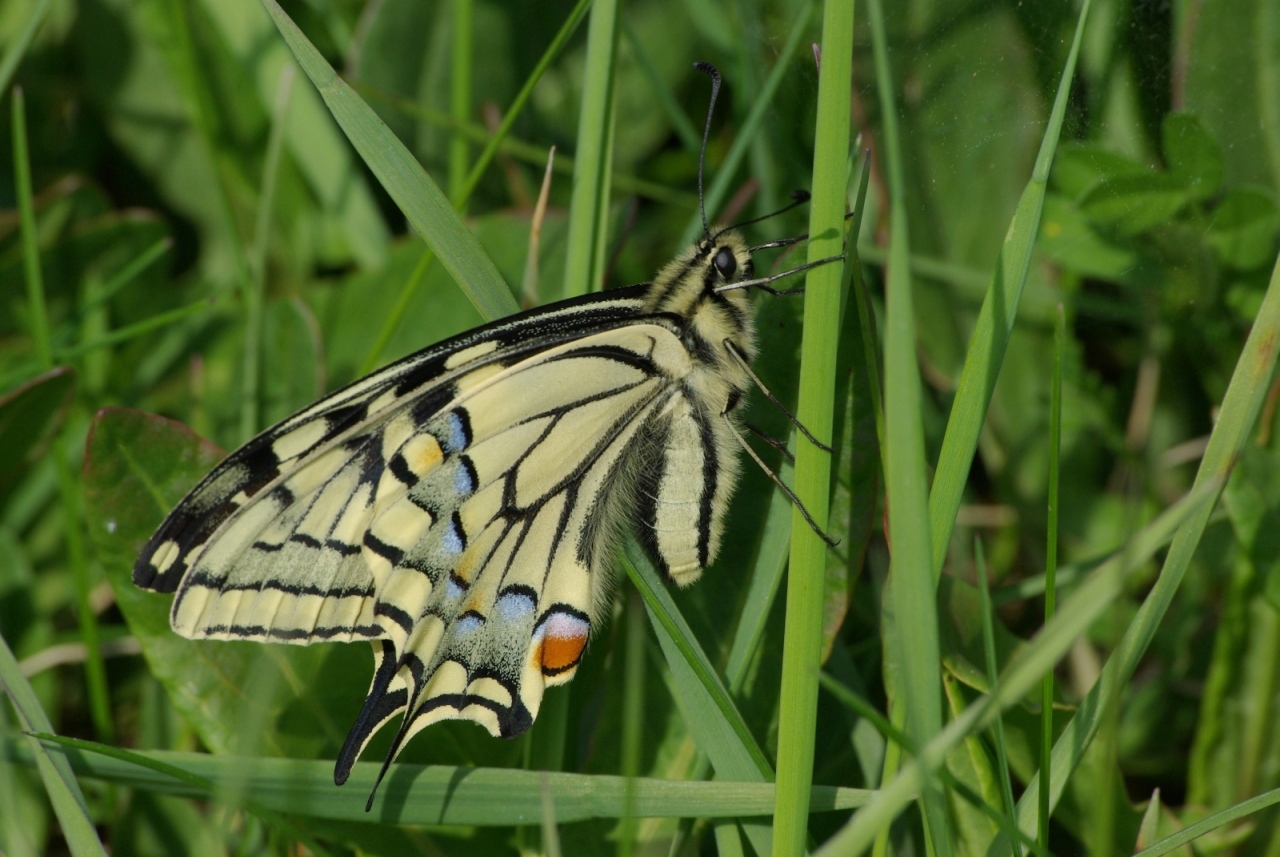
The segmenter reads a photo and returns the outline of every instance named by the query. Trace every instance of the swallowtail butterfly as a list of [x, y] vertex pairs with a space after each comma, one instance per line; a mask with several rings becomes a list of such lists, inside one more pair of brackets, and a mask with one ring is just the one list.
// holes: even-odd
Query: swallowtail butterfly
[[[807, 267], [757, 278], [748, 244], [735, 229], [705, 230], [702, 238], [662, 269], [653, 282], [563, 301], [487, 325], [422, 350], [350, 384], [264, 432], [228, 456], [178, 504], [148, 542], [134, 568], [133, 582], [148, 590], [173, 594], [171, 628], [184, 637], [295, 643], [368, 640], [375, 650], [375, 671], [367, 699], [337, 759], [335, 781], [342, 784], [374, 732], [403, 712], [386, 764], [418, 730], [445, 718], [473, 719], [496, 736], [518, 736], [534, 722], [546, 687], [570, 680], [606, 605], [612, 537], [625, 521], [667, 577], [682, 586], [693, 582], [717, 555], [744, 443], [735, 414], [752, 384], [756, 341], [748, 291]], [[698, 64], [713, 77], [712, 108], [720, 80], [715, 68]]]

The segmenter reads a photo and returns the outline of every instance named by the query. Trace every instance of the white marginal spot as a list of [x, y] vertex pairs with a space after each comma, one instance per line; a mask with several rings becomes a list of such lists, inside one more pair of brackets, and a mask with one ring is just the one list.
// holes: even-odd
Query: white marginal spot
[[180, 549], [177, 543], [173, 540], [169, 540], [157, 547], [152, 556], [152, 564], [160, 574], [165, 572], [174, 562], [180, 554]]
[[456, 351], [445, 360], [445, 369], [453, 369], [466, 364], [478, 358], [491, 353], [498, 349], [499, 343], [495, 340], [490, 340]]
[[510, 692], [506, 687], [496, 680], [490, 677], [483, 677], [472, 681], [466, 691], [468, 695], [483, 697], [492, 701], [504, 708], [510, 708], [514, 701]]

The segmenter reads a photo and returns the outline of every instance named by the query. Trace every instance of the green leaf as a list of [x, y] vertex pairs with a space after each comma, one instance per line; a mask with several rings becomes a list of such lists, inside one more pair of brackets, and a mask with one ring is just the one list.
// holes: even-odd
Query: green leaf
[[74, 394], [76, 374], [68, 367], [57, 367], [0, 396], [0, 497], [5, 494], [34, 456], [35, 452], [62, 422]]
[[1229, 192], [1214, 211], [1207, 239], [1217, 259], [1224, 265], [1240, 270], [1253, 270], [1266, 264], [1275, 257], [1277, 229], [1280, 220], [1274, 195], [1262, 188], [1240, 188]]
[[1139, 254], [1130, 248], [1114, 243], [1098, 234], [1082, 211], [1065, 197], [1057, 194], [1049, 194], [1045, 200], [1037, 246], [1057, 261], [1075, 272], [1108, 280], [1123, 281], [1139, 262]]
[[1123, 176], [1150, 173], [1149, 168], [1114, 150], [1093, 144], [1063, 144], [1053, 160], [1051, 180], [1054, 188], [1069, 199], [1078, 200], [1098, 184]]
[[1166, 164], [1170, 172], [1185, 181], [1191, 198], [1195, 200], [1203, 200], [1211, 197], [1220, 190], [1224, 177], [1224, 166], [1222, 152], [1213, 136], [1198, 118], [1188, 113], [1171, 113], [1166, 116], [1162, 124], [1162, 143]]
[[1164, 173], [1122, 174], [1103, 179], [1086, 191], [1080, 201], [1080, 207], [1095, 225], [1116, 230], [1121, 235], [1132, 235], [1140, 233], [1171, 220], [1193, 198], [1187, 182], [1182, 176]]
[[[95, 416], [86, 445], [84, 472], [88, 526], [119, 607], [141, 645], [151, 671], [168, 692], [171, 700], [207, 746], [220, 753], [255, 751], [313, 754], [326, 742], [335, 748], [347, 729], [334, 718], [359, 701], [350, 692], [351, 682], [319, 682], [315, 680], [330, 653], [340, 662], [328, 668], [357, 674], [368, 669], [368, 654], [359, 647], [299, 647], [182, 639], [170, 630], [168, 616], [171, 598], [138, 589], [131, 581], [131, 569], [144, 542], [188, 489], [222, 457], [221, 452], [180, 424], [130, 409], [106, 409]], [[328, 705], [317, 695], [330, 690], [339, 695]], [[303, 730], [289, 724], [305, 723]]]

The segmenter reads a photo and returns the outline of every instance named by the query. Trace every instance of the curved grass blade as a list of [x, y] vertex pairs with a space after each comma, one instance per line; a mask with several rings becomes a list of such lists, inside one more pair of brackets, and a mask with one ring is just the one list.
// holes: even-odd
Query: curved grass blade
[[[1212, 503], [1204, 505], [1179, 531], [1173, 541], [1157, 579], [1093, 687], [1082, 702], [1053, 747], [1050, 784], [1050, 806], [1057, 804], [1068, 780], [1096, 734], [1105, 713], [1124, 690], [1165, 615], [1189, 565], [1213, 509]], [[1256, 421], [1271, 384], [1280, 347], [1280, 257], [1228, 387], [1193, 486], [1193, 493], [1215, 485], [1215, 499]], [[1033, 824], [1039, 800], [1040, 776], [1031, 781], [1019, 802], [1019, 823], [1025, 831]], [[999, 854], [1004, 847], [998, 839], [987, 854]]]
[[[39, 771], [70, 850], [75, 857], [105, 857], [106, 852], [89, 817], [84, 797], [69, 761], [59, 753], [49, 753], [41, 742], [28, 738], [26, 747]], [[9, 695], [24, 731], [53, 733], [52, 727], [33, 690], [23, 675], [6, 641], [0, 636], [0, 687]]]
[[935, 577], [941, 574], [956, 516], [981, 431], [1016, 317], [1040, 224], [1050, 170], [1060, 134], [1091, 0], [1085, 0], [1080, 11], [1077, 27], [1032, 175], [1017, 205], [974, 328], [953, 401], [929, 498], [929, 517], [932, 536], [932, 564]]
[[480, 312], [487, 320], [518, 312], [518, 304], [495, 266], [437, 185], [373, 110], [345, 83], [274, 0], [262, 1], [304, 72], [310, 78], [344, 132], [385, 189]]
[[[953, 720], [886, 784], [867, 808], [856, 813], [850, 822], [820, 848], [814, 857], [847, 857], [860, 854], [883, 832], [917, 795], [927, 774], [942, 764], [948, 752], [971, 734], [986, 727], [1003, 711], [1019, 703], [1038, 685], [1044, 675], [1108, 608], [1131, 574], [1145, 565], [1156, 551], [1182, 533], [1178, 529], [1208, 513], [1224, 482], [1222, 474], [1207, 479], [1134, 536], [1126, 548], [1095, 569], [1080, 585], [1055, 616], [1008, 664], [992, 690]], [[1023, 831], [1033, 830], [1037, 799], [1027, 790], [1021, 799], [1019, 825]], [[1008, 842], [998, 835], [987, 854], [1003, 857], [1009, 853]]]
[[[244, 786], [243, 797], [268, 811], [346, 821], [490, 826], [539, 825], [544, 815], [544, 786], [552, 801], [557, 823], [623, 816], [627, 786], [625, 777], [506, 769], [400, 764], [393, 768], [379, 790], [371, 816], [364, 813], [365, 798], [378, 774], [380, 763], [358, 762], [345, 788], [334, 788], [331, 761], [227, 756], [171, 751], [149, 751], [133, 753], [215, 784], [234, 778]], [[636, 778], [634, 784], [635, 814], [646, 817], [765, 817], [772, 811], [774, 786], [770, 783], [719, 781], [713, 783]], [[77, 747], [49, 747], [51, 758], [62, 757], [78, 775], [119, 783], [150, 791], [205, 799], [216, 796], [187, 777], [183, 779], [113, 756], [113, 748], [80, 741]], [[862, 789], [822, 786], [813, 789], [810, 812], [846, 811], [865, 805], [874, 793]], [[16, 741], [0, 741], [0, 755], [25, 763], [32, 763], [34, 750]]]

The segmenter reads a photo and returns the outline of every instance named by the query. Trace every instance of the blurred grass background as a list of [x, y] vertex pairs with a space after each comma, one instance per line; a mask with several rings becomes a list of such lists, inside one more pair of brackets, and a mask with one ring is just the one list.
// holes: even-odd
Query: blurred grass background
[[[173, 796], [173, 778], [131, 779], [122, 767], [76, 779], [92, 829], [112, 854], [344, 853], [508, 854], [560, 847], [564, 853], [731, 854], [763, 850], [770, 838], [732, 783], [686, 794], [648, 780], [610, 793], [611, 781], [498, 777], [473, 793], [455, 785], [401, 828], [427, 775], [383, 784], [404, 805], [363, 816], [364, 784], [326, 784], [327, 765], [281, 769], [238, 756], [332, 759], [362, 701], [371, 664], [365, 647], [192, 646], [167, 634], [164, 601], [133, 591], [126, 577], [140, 541], [219, 454], [195, 435], [227, 449], [362, 372], [479, 323], [483, 317], [440, 262], [423, 262], [423, 243], [318, 96], [258, 0], [5, 0], [0, 14], [0, 628], [53, 731], [128, 749], [217, 752], [203, 772], [218, 800]], [[1056, 313], [1063, 306], [1058, 601], [1067, 600], [1092, 568], [1188, 491], [1276, 263], [1280, 172], [1280, 8], [1267, 0], [1096, 1], [1087, 20], [1025, 289], [949, 542], [936, 607], [945, 722], [962, 715], [990, 688], [982, 623], [993, 618], [992, 650], [1001, 668], [1042, 625]], [[439, 183], [517, 298], [526, 298], [531, 219], [550, 146], [556, 146], [555, 176], [537, 250], [536, 300], [647, 279], [695, 233], [697, 148], [709, 87], [691, 62], [713, 61], [726, 78], [708, 149], [709, 217], [730, 222], [774, 210], [811, 181], [816, 146], [818, 3], [647, 0], [618, 6], [613, 53], [589, 55], [586, 4], [319, 0], [282, 4], [289, 18]], [[934, 467], [981, 301], [1038, 152], [1080, 10], [1074, 1], [915, 0], [884, 9], [889, 81], [877, 76], [871, 28], [859, 3], [853, 40], [853, 159], [871, 153], [859, 269], [882, 331], [890, 223], [884, 103], [897, 115], [925, 461]], [[1273, 388], [1179, 589], [1053, 810], [1047, 848], [1054, 853], [1121, 854], [1280, 786], [1280, 736], [1272, 713], [1280, 687], [1280, 592], [1275, 531], [1280, 495]], [[496, 741], [470, 723], [442, 723], [417, 736], [401, 758], [411, 763], [695, 781], [724, 766], [662, 632], [650, 632], [621, 585], [617, 611], [596, 636], [575, 682], [549, 694], [537, 727], [518, 741]], [[843, 540], [827, 557], [823, 631], [824, 673], [871, 707], [861, 713], [836, 692], [818, 697], [813, 783], [861, 790], [879, 787], [892, 741], [871, 714], [890, 711], [895, 657], [885, 586], [884, 484], [856, 295], [842, 320], [830, 530]], [[747, 466], [721, 558], [696, 587], [670, 594], [687, 628], [723, 681], [767, 780], [777, 763], [788, 508], [767, 480]], [[1041, 706], [1036, 692], [950, 752], [943, 786], [951, 852], [1010, 853], [990, 812], [1007, 817], [1003, 761], [1016, 799], [1039, 767]], [[0, 851], [8, 855], [86, 852], [52, 809], [18, 729], [30, 723], [0, 708]], [[1059, 733], [1134, 620], [1160, 565], [1144, 562], [1071, 645], [1056, 672], [1053, 735]], [[786, 402], [796, 399], [801, 303], [760, 296], [761, 378]], [[1280, 844], [1274, 810], [1215, 827], [1200, 847], [1240, 855], [1273, 854]], [[601, 132], [599, 166], [612, 189], [587, 216], [570, 179], [588, 133]], [[473, 190], [467, 174], [546, 55], [545, 69]], [[861, 792], [814, 792], [844, 809], [810, 816], [810, 840], [821, 844], [844, 825]], [[921, 853], [926, 803], [878, 842], [879, 853]], [[750, 228], [760, 242], [805, 231], [804, 210]], [[779, 437], [787, 423], [757, 398], [749, 419]], [[982, 610], [974, 543], [984, 551], [995, 613]], [[89, 426], [102, 407], [159, 413], [195, 432], [119, 410]], [[606, 80], [613, 114], [582, 113]], [[575, 788], [607, 795], [580, 806]], [[16, 86], [26, 130], [15, 135]]]

